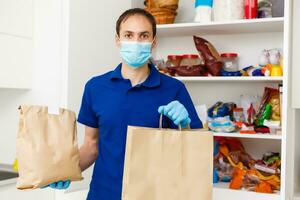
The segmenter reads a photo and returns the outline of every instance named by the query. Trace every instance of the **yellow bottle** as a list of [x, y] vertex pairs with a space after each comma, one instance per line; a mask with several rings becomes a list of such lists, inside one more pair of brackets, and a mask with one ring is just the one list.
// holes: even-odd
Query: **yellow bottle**
[[278, 76], [276, 77], [281, 76], [283, 75], [281, 66], [279, 65], [272, 65], [271, 76]]

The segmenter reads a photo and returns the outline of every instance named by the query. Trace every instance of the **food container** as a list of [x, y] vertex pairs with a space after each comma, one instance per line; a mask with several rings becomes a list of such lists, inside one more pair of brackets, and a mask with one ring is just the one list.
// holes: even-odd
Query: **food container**
[[221, 57], [223, 62], [224, 63], [223, 68], [225, 71], [234, 72], [239, 70], [238, 63], [238, 54], [236, 53], [224, 53], [220, 55], [222, 56]]
[[201, 65], [195, 65], [191, 66], [184, 66], [174, 67], [175, 69], [175, 76], [201, 76], [204, 72], [203, 70], [203, 66]]
[[182, 59], [182, 55], [168, 55], [168, 59], [166, 65], [168, 67], [175, 67], [180, 66], [180, 64]]
[[279, 75], [279, 77], [283, 75], [282, 68], [278, 65], [272, 65], [271, 76], [274, 76], [278, 77]]
[[200, 65], [202, 62], [200, 57], [198, 56], [200, 55], [194, 54], [184, 54], [186, 55], [182, 55], [182, 59], [180, 65], [181, 66], [191, 66]]
[[156, 21], [157, 24], [171, 24], [175, 22], [175, 17], [177, 16], [177, 12], [179, 0], [146, 0], [145, 2], [144, 0], [144, 5], [147, 7], [144, 9], [151, 13], [154, 17]]
[[244, 0], [214, 0], [213, 5], [213, 9], [214, 21], [226, 21], [239, 20], [244, 18]]
[[257, 18], [258, 12], [258, 0], [245, 0], [245, 7], [244, 5], [245, 13], [245, 18], [248, 19], [252, 19]]
[[204, 23], [211, 22], [212, 18], [212, 8], [213, 0], [195, 0], [195, 12], [196, 14], [194, 20], [196, 22], [200, 22]]
[[150, 63], [154, 64], [158, 69], [159, 71], [165, 73], [167, 69], [166, 66], [166, 62], [165, 64], [164, 59], [159, 59], [155, 60], [151, 58], [150, 59]]
[[146, 11], [148, 11], [153, 15], [155, 19], [157, 24], [173, 24], [175, 21], [176, 15], [177, 17], [177, 12], [169, 9], [160, 8], [162, 9], [157, 10], [153, 9], [149, 9]]

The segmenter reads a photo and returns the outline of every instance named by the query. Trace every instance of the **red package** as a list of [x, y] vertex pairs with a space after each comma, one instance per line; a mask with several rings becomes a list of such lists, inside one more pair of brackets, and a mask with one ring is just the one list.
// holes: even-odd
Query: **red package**
[[198, 51], [201, 57], [203, 57], [205, 62], [205, 66], [206, 66], [209, 73], [214, 76], [220, 76], [221, 70], [223, 66], [223, 63], [221, 59], [220, 55], [212, 44], [206, 40], [202, 38], [195, 36], [194, 37], [194, 41], [196, 48]]

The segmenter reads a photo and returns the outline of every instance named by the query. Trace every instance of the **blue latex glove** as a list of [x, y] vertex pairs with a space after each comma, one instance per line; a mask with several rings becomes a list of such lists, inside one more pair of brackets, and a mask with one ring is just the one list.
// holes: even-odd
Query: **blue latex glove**
[[71, 181], [69, 180], [65, 181], [60, 181], [52, 183], [45, 187], [43, 188], [50, 187], [54, 189], [67, 189], [70, 185]]
[[182, 128], [185, 128], [190, 124], [191, 120], [189, 117], [189, 115], [185, 107], [178, 101], [173, 101], [168, 104], [168, 105], [161, 106], [157, 109], [159, 113], [164, 115], [171, 119], [175, 125], [179, 125], [180, 124]]

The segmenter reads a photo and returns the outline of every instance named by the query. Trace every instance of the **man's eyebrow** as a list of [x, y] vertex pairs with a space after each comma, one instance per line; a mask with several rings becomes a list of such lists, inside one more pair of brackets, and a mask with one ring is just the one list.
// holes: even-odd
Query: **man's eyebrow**
[[149, 34], [151, 32], [147, 31], [144, 31], [139, 33], [140, 34], [147, 34], [145, 33]]
[[123, 32], [127, 33], [134, 33], [134, 32], [127, 30]]
[[[149, 34], [151, 32], [147, 31], [144, 31], [140, 32], [136, 32], [139, 34], [147, 34], [145, 33]], [[135, 33], [135, 32], [127, 30], [123, 32], [127, 33]]]

